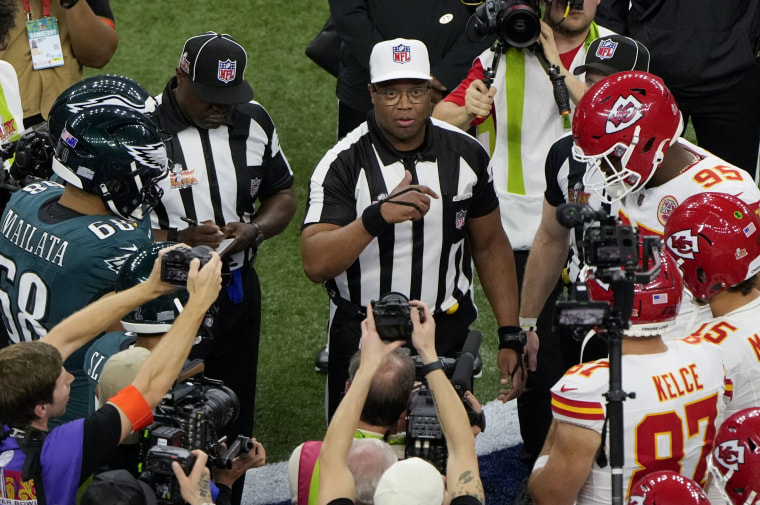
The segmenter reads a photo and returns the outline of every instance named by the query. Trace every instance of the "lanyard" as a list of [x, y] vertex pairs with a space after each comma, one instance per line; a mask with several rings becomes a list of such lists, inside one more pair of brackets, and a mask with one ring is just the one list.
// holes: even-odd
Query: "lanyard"
[[[43, 17], [50, 17], [50, 0], [42, 0], [42, 9]], [[23, 0], [24, 12], [26, 13], [27, 21], [31, 21], [31, 13], [30, 0]]]

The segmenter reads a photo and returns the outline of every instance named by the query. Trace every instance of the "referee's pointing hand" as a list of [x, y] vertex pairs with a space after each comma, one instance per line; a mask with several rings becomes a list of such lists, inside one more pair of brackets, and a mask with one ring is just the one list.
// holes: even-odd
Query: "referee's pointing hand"
[[403, 179], [381, 206], [381, 213], [384, 219], [390, 223], [398, 223], [406, 221], [415, 221], [421, 219], [428, 211], [430, 207], [430, 197], [438, 198], [437, 194], [427, 186], [421, 185], [411, 185], [412, 177], [411, 172], [406, 171]]

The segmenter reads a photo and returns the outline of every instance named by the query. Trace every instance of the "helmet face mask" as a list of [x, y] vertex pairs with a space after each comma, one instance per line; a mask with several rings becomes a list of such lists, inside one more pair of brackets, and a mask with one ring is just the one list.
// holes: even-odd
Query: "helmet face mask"
[[676, 259], [683, 274], [684, 282], [697, 299], [707, 301], [726, 289], [752, 277], [760, 271], [760, 217], [742, 201], [733, 195], [717, 193], [701, 193], [689, 197], [674, 210], [665, 226], [664, 240], [669, 254]]
[[676, 142], [683, 128], [682, 117], [673, 97], [660, 78], [646, 72], [632, 71], [614, 74], [599, 82], [583, 96], [577, 107], [573, 121], [573, 134], [574, 140], [573, 155], [576, 160], [589, 164], [583, 183], [602, 200], [611, 203], [621, 199], [644, 188], [664, 159], [667, 149]]
[[118, 106], [102, 106], [83, 110], [68, 119], [57, 145], [53, 169], [66, 182], [86, 192], [98, 195], [113, 213], [127, 219], [141, 219], [158, 201], [163, 193], [156, 183], [167, 174], [167, 161], [166, 150], [159, 131], [150, 119], [131, 109]]

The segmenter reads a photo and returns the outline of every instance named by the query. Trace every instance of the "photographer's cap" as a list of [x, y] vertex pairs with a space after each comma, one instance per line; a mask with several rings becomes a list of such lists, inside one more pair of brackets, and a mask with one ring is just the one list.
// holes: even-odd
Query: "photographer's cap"
[[418, 40], [397, 38], [380, 42], [373, 47], [370, 58], [370, 80], [371, 84], [400, 79], [407, 79], [432, 80], [428, 52], [424, 43]]
[[101, 405], [117, 394], [122, 389], [130, 385], [133, 381], [139, 369], [150, 354], [148, 349], [141, 347], [131, 347], [115, 354], [110, 357], [103, 366], [98, 385], [98, 398]]
[[584, 65], [580, 66], [573, 70], [573, 75], [579, 75], [590, 69], [608, 75], [631, 70], [649, 72], [650, 54], [647, 48], [641, 43], [631, 38], [616, 34], [598, 38], [591, 42], [587, 51]]
[[200, 35], [192, 37], [185, 42], [179, 61], [179, 68], [190, 77], [190, 88], [201, 98], [206, 101], [217, 104], [237, 104], [249, 102], [253, 97], [252, 87], [244, 80], [244, 74], [247, 62], [247, 55], [243, 47], [233, 39], [230, 35], [213, 32], [207, 32]]
[[155, 493], [147, 483], [136, 478], [126, 470], [120, 469], [95, 474], [92, 482], [83, 493], [81, 500], [81, 505], [99, 505], [118, 502], [133, 505], [157, 505], [157, 499]]
[[442, 475], [432, 464], [418, 457], [414, 457], [396, 462], [384, 472], [377, 485], [374, 496], [374, 505], [439, 505], [443, 502], [444, 492], [444, 485]]

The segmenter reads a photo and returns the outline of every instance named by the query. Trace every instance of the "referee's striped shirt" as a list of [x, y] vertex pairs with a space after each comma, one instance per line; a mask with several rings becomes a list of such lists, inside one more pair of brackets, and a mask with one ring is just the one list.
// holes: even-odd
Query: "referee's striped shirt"
[[327, 287], [355, 305], [365, 306], [385, 293], [394, 291], [428, 303], [433, 310], [444, 311], [451, 307], [471, 289], [473, 278], [472, 260], [465, 236], [467, 219], [485, 216], [499, 206], [488, 169], [489, 159], [487, 152], [475, 139], [456, 128], [435, 119], [428, 120], [425, 141], [420, 148], [410, 153], [399, 152], [386, 142], [371, 116], [367, 121], [336, 144], [317, 165], [310, 181], [309, 200], [303, 227], [316, 223], [328, 223], [346, 226], [358, 218], [367, 206], [385, 198], [399, 184], [406, 170], [412, 171], [413, 184], [426, 185], [439, 195], [440, 199], [431, 199], [430, 209], [421, 221], [398, 223], [389, 231], [374, 239], [346, 271], [327, 283]]
[[275, 127], [267, 111], [255, 101], [234, 106], [229, 124], [210, 130], [194, 127], [182, 114], [171, 91], [176, 85], [176, 77], [171, 80], [162, 94], [156, 97], [159, 105], [153, 118], [162, 130], [172, 136], [166, 142], [170, 165], [170, 174], [159, 183], [165, 194], [151, 216], [153, 228], [167, 229], [171, 228], [184, 229], [188, 225], [179, 218], [187, 217], [200, 222], [211, 220], [221, 227], [230, 222], [250, 222], [256, 214], [256, 199], [264, 199], [292, 186], [293, 174], [280, 146]]

